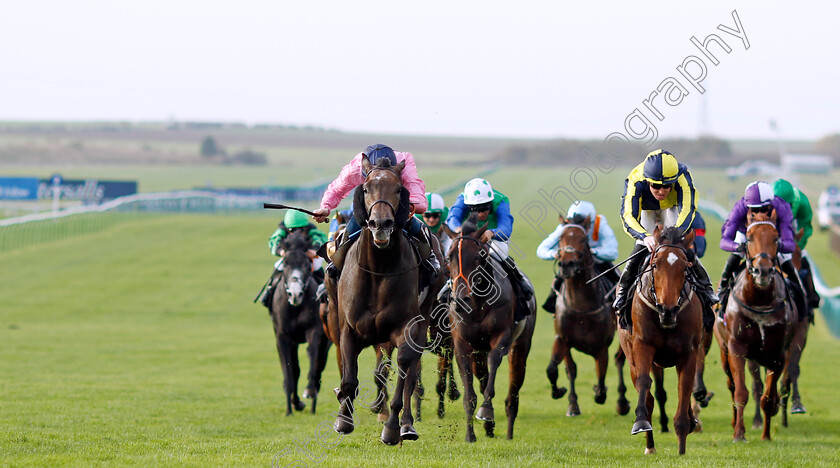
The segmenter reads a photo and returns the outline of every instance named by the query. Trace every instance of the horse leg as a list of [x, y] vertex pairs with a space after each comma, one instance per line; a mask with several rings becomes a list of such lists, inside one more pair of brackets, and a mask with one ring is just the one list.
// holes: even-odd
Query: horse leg
[[[631, 368], [631, 372], [638, 395], [638, 399], [635, 412], [636, 416], [631, 432], [631, 436], [643, 432], [652, 432], [652, 427], [650, 423], [650, 414], [653, 404], [653, 397], [650, 392], [652, 381], [650, 376], [652, 363], [652, 358], [654, 351], [651, 347], [640, 342], [634, 342], [633, 347], [634, 359]], [[652, 453], [656, 450], [651, 446], [652, 438], [648, 438], [649, 442], [645, 453]], [[647, 400], [651, 400], [649, 405]]]
[[308, 384], [301, 397], [312, 399], [312, 405], [309, 411], [314, 414], [317, 402], [317, 395], [320, 388], [320, 380], [326, 360], [321, 357], [325, 356], [324, 342], [328, 342], [320, 327], [314, 327], [307, 332], [307, 353], [309, 360]]
[[626, 357], [621, 347], [619, 347], [614, 357], [614, 362], [617, 369], [618, 379], [618, 395], [616, 410], [620, 415], [624, 415], [628, 414], [630, 410], [630, 406], [629, 402], [626, 398], [626, 394], [627, 388], [624, 381], [624, 374], [623, 374]]
[[398, 385], [394, 392], [391, 407], [391, 415], [383, 430], [383, 442], [386, 433], [386, 429], [391, 430], [396, 424], [389, 426], [390, 421], [395, 422], [402, 409], [402, 415], [400, 420], [399, 435], [399, 440], [416, 440], [420, 437], [413, 426], [414, 420], [411, 407], [412, 397], [415, 393], [419, 380], [420, 361], [422, 354], [408, 343], [403, 343], [398, 350], [397, 362], [399, 367]]
[[694, 379], [694, 383], [693, 396], [700, 407], [705, 408], [714, 395], [714, 392], [708, 392], [704, 382], [705, 358], [710, 348], [712, 339], [712, 333], [705, 333], [703, 340], [703, 347], [698, 350], [696, 360], [696, 373]]
[[659, 419], [662, 433], [666, 433], [669, 432], [668, 425], [668, 419], [665, 408], [665, 405], [667, 401], [667, 393], [664, 386], [664, 369], [658, 366], [654, 365], [652, 369], [653, 378], [656, 389], [655, 390], [655, 399], [658, 405], [659, 411]]
[[[488, 353], [479, 353], [473, 361], [473, 373], [476, 377], [479, 383], [479, 391], [483, 396], [487, 388], [489, 374], [487, 362]], [[484, 426], [486, 436], [491, 438], [494, 437], [495, 421], [491, 419], [489, 420], [483, 420], [483, 428]], [[476, 419], [482, 420], [477, 414]], [[479, 414], [483, 409], [479, 408]]]
[[436, 386], [436, 390], [438, 397], [438, 408], [437, 413], [439, 418], [443, 418], [445, 414], [445, 409], [444, 400], [446, 389], [446, 382], [448, 371], [446, 363], [446, 359], [444, 356], [445, 351], [441, 349], [441, 354], [438, 358], [438, 381]]
[[747, 361], [748, 369], [751, 375], [753, 383], [752, 388], [752, 393], [755, 404], [755, 413], [752, 427], [755, 429], [761, 428], [763, 424], [760, 405], [760, 400], [764, 390], [760, 368], [758, 364], [751, 360]]
[[496, 339], [494, 344], [491, 341], [491, 350], [487, 356], [488, 377], [486, 386], [483, 391], [484, 400], [476, 415], [477, 419], [485, 421], [494, 421], [494, 410], [492, 404], [492, 400], [495, 395], [495, 381], [498, 369], [504, 356], [508, 352], [510, 345], [510, 332], [508, 331], [503, 336]]
[[771, 440], [770, 431], [770, 422], [772, 417], [777, 413], [779, 408], [780, 398], [777, 385], [781, 374], [782, 369], [776, 369], [774, 370], [768, 369], [766, 373], [766, 380], [765, 391], [761, 398], [761, 406], [764, 413], [764, 423], [762, 436], [762, 440]]
[[376, 358], [376, 365], [374, 371], [374, 378], [377, 391], [377, 397], [373, 405], [371, 405], [371, 411], [376, 414], [379, 422], [383, 422], [388, 419], [389, 415], [388, 404], [388, 388], [389, 371], [391, 367], [391, 360], [392, 350], [390, 347], [386, 349], [380, 345], [375, 346]]
[[555, 339], [552, 350], [550, 361], [546, 370], [547, 377], [551, 385], [551, 395], [553, 399], [560, 399], [566, 394], [567, 390], [565, 387], [557, 387], [557, 381], [559, 376], [558, 367], [560, 363], [564, 358], [568, 347], [562, 339], [558, 335]]
[[334, 430], [341, 434], [348, 434], [354, 431], [355, 425], [355, 411], [353, 405], [353, 401], [356, 395], [358, 388], [358, 356], [361, 351], [362, 346], [358, 344], [354, 336], [348, 330], [343, 330], [341, 338], [342, 348], [341, 347], [342, 361], [341, 384], [336, 395], [340, 403], [340, 408], [335, 422], [333, 426]]
[[691, 409], [691, 400], [692, 388], [696, 374], [696, 367], [697, 357], [695, 353], [690, 353], [684, 357], [677, 363], [678, 385], [678, 401], [677, 408], [674, 419], [674, 426], [679, 442], [679, 454], [684, 456], [686, 448], [686, 443], [687, 435], [693, 431], [696, 424]]
[[475, 442], [476, 438], [473, 426], [473, 414], [475, 410], [477, 398], [473, 388], [472, 357], [473, 350], [471, 346], [462, 340], [455, 340], [455, 355], [458, 363], [464, 389], [463, 402], [466, 418], [466, 442]]
[[740, 349], [744, 346], [735, 346], [736, 343], [729, 343], [730, 348], [728, 356], [729, 362], [729, 368], [732, 373], [732, 377], [734, 389], [733, 395], [734, 415], [734, 428], [733, 441], [745, 441], [744, 411], [749, 399], [749, 393], [746, 387], [745, 378], [745, 361], [746, 349]]
[[509, 359], [509, 388], [508, 395], [505, 401], [505, 407], [508, 425], [507, 430], [507, 440], [513, 439], [514, 425], [518, 413], [519, 403], [519, 392], [523, 384], [526, 372], [526, 363], [530, 348], [530, 338], [526, 344], [521, 337], [519, 341], [514, 345], [510, 352]]
[[605, 380], [609, 358], [608, 349], [605, 347], [595, 356], [596, 370], [598, 381], [597, 385], [593, 388], [594, 392], [594, 400], [597, 404], [601, 405], [605, 403], [607, 395], [607, 389], [605, 384]]
[[294, 398], [293, 398], [295, 386], [293, 385], [295, 377], [292, 364], [292, 344], [288, 337], [277, 335], [277, 348], [280, 361], [284, 375], [284, 392], [286, 396], [286, 417], [293, 414], [292, 410], [293, 406]]
[[422, 383], [422, 363], [418, 357], [416, 374], [417, 376], [417, 381], [414, 393], [413, 392], [414, 403], [416, 406], [416, 413], [415, 420], [419, 422], [421, 419], [421, 403], [423, 396], [424, 398], [425, 391], [424, 387]]
[[800, 374], [800, 368], [799, 364], [803, 352], [807, 342], [807, 334], [810, 324], [807, 319], [803, 319], [799, 325], [793, 341], [790, 346], [790, 361], [788, 367], [793, 388], [791, 414], [798, 414], [806, 413], [806, 409], [801, 402], [800, 395], [798, 389], [798, 378]]
[[572, 417], [580, 415], [580, 411], [578, 401], [575, 384], [577, 369], [576, 364], [571, 354], [570, 349], [566, 348], [565, 360], [567, 377], [569, 381], [569, 406], [567, 410], [566, 416]]
[[450, 401], [455, 401], [460, 397], [460, 393], [458, 389], [456, 380], [455, 371], [455, 366], [454, 361], [453, 352], [450, 348], [446, 353], [446, 366], [448, 370], [449, 378], [449, 383], [447, 395]]

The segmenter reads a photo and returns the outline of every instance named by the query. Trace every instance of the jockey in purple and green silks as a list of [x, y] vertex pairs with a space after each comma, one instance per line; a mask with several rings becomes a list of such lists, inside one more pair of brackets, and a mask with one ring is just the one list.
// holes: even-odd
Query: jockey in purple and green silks
[[815, 289], [808, 254], [805, 248], [813, 231], [812, 222], [813, 212], [807, 197], [803, 192], [784, 179], [780, 179], [775, 182], [773, 187], [775, 195], [788, 203], [791, 208], [793, 219], [793, 224], [792, 228], [795, 235], [801, 228], [803, 233], [797, 244], [801, 250], [801, 263], [799, 271], [800, 277], [808, 295], [809, 305], [811, 309], [819, 307], [821, 298]]

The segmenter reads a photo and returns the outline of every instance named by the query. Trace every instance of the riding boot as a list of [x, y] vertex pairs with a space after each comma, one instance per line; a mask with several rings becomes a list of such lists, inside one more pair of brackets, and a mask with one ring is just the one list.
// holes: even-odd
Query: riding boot
[[272, 274], [268, 282], [268, 286], [264, 288], [263, 292], [258, 299], [264, 306], [270, 310], [272, 298], [280, 277], [282, 273], [282, 263], [279, 269], [275, 269]]
[[452, 280], [450, 279], [445, 282], [445, 283], [439, 292], [437, 296], [437, 300], [442, 303], [448, 303], [451, 290], [451, 286]]
[[563, 282], [563, 278], [560, 275], [556, 276], [551, 289], [545, 303], [540, 307], [544, 310], [552, 314], [556, 312], [556, 302], [558, 294]]
[[[329, 256], [330, 263], [326, 266], [326, 274], [330, 276], [332, 279], [337, 281], [344, 264], [345, 256], [350, 247], [360, 236], [358, 230], [354, 235], [350, 235], [345, 231], [341, 237], [334, 242], [338, 243], [334, 246], [334, 251]], [[330, 247], [326, 248], [329, 252]]]
[[799, 312], [800, 321], [808, 315], [808, 307], [806, 307], [806, 302], [805, 289], [791, 259], [781, 264], [781, 269], [788, 279], [788, 283], [791, 287], [793, 297]]
[[517, 307], [515, 308], [514, 321], [518, 322], [526, 317], [530, 314], [529, 302], [534, 294], [531, 284], [517, 267], [513, 258], [509, 256], [500, 262], [503, 269], [512, 279], [511, 283], [517, 300]]
[[808, 257], [802, 255], [801, 262], [802, 269], [800, 270], [802, 282], [806, 289], [809, 305], [812, 309], [817, 309], [820, 305], [821, 297], [815, 289], [812, 270]]
[[327, 298], [328, 296], [326, 290], [325, 284], [322, 282], [323, 283], [319, 283], [316, 292], [315, 298], [316, 302], [321, 303], [327, 303]]
[[648, 249], [644, 244], [636, 244], [631, 254], [631, 258], [627, 263], [619, 279], [615, 302], [613, 304], [613, 308], [619, 316], [619, 325], [624, 329], [630, 329], [631, 325], [630, 308], [627, 299], [629, 291], [639, 274], [640, 267], [644, 260], [645, 255], [637, 255], [637, 253], [643, 249]]
[[703, 306], [703, 323], [707, 332], [711, 331], [715, 318], [713, 310], [713, 306], [719, 303], [720, 299], [715, 293], [709, 277], [699, 260], [695, 258], [691, 268], [691, 272], [697, 287], [696, 291], [699, 295]]

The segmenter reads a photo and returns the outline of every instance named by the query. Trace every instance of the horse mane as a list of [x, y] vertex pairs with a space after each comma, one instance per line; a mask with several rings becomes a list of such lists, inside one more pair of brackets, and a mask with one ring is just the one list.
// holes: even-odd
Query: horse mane
[[661, 232], [660, 237], [660, 245], [678, 245], [682, 244], [683, 240], [683, 235], [677, 227], [672, 226], [666, 228]]
[[586, 218], [587, 217], [580, 213], [575, 213], [572, 218], [567, 218], [568, 224], [573, 224], [582, 225]]
[[374, 166], [377, 167], [388, 168], [393, 167], [391, 160], [385, 157], [380, 157], [375, 161]]

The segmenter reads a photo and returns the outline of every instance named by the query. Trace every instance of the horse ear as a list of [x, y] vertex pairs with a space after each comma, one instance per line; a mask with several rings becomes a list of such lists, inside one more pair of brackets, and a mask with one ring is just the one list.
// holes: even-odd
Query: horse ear
[[660, 242], [662, 228], [662, 224], [657, 224], [654, 231], [653, 236], [657, 243], [658, 245]]
[[447, 224], [445, 222], [441, 221], [441, 227], [445, 234], [451, 238], [451, 239], [455, 239], [458, 235], [458, 234], [451, 230]]
[[353, 200], [353, 216], [356, 220], [359, 226], [363, 227], [367, 225], [367, 214], [364, 197], [364, 191], [361, 185], [355, 189]]
[[775, 209], [772, 209], [770, 215], [770, 220], [774, 222], [777, 220], [777, 213]]
[[361, 161], [362, 167], [362, 172], [366, 174], [369, 174], [372, 167], [372, 166], [371, 162], [366, 154], [362, 153], [362, 157]]
[[804, 234], [804, 228], [800, 228], [795, 236], [795, 239], [797, 242], [800, 241]]
[[406, 164], [404, 159], [403, 161], [398, 164], [395, 166], [394, 167], [395, 172], [399, 175], [401, 175], [401, 173], [404, 169]]
[[472, 236], [478, 239], [480, 239], [487, 230], [488, 228], [488, 224], [485, 224], [484, 226], [479, 229], [479, 230], [472, 234]]
[[563, 224], [567, 224], [568, 222], [561, 212], [558, 212], [558, 216], [559, 222]]
[[689, 229], [687, 233], [684, 235], [683, 240], [683, 246], [687, 249], [691, 248], [696, 236], [695, 231], [694, 229]]
[[588, 230], [590, 226], [591, 221], [591, 217], [588, 215], [587, 216], [582, 223], [582, 226], [586, 229]]

